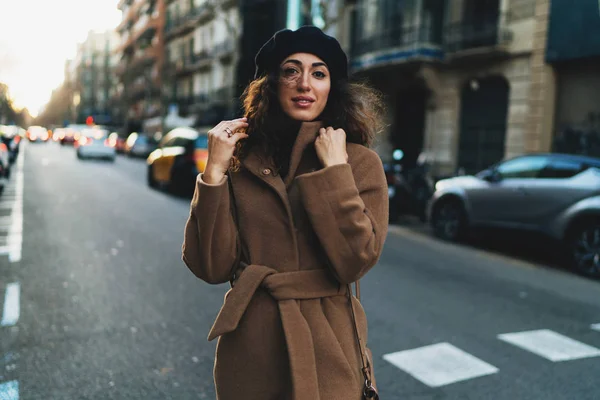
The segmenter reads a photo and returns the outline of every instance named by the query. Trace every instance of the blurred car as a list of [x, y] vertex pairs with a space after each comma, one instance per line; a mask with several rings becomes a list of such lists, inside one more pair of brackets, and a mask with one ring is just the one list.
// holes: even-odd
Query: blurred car
[[62, 136], [63, 139], [65, 135], [65, 128], [56, 128], [53, 133], [52, 138], [53, 141], [56, 142], [60, 141]]
[[153, 138], [146, 134], [139, 134], [136, 132], [134, 132], [129, 135], [125, 144], [125, 152], [128, 156], [132, 157], [136, 157], [147, 158], [151, 152], [158, 148], [158, 144]]
[[50, 136], [49, 132], [46, 128], [39, 126], [30, 126], [28, 130], [27, 131], [26, 136], [30, 142], [47, 142]]
[[571, 264], [578, 272], [591, 276], [600, 277], [600, 159], [590, 157], [552, 153], [524, 155], [501, 162], [473, 176], [462, 176], [441, 180], [436, 183], [436, 189], [429, 206], [430, 221], [434, 232], [438, 237], [449, 240], [460, 240], [465, 238], [471, 229], [480, 227], [505, 228], [538, 232], [557, 240], [566, 246]]
[[165, 187], [170, 191], [187, 194], [194, 191], [197, 174], [204, 171], [208, 157], [208, 138], [207, 133], [210, 128], [196, 130], [191, 128], [183, 127], [173, 129], [164, 136], [156, 149], [147, 157], [147, 182], [150, 187]]
[[16, 159], [18, 155], [19, 151], [21, 138], [20, 134], [21, 128], [17, 126], [0, 126], [0, 139], [7, 147], [9, 154], [9, 161], [12, 165]]
[[7, 146], [4, 142], [0, 142], [0, 176], [3, 180], [2, 184], [5, 185], [6, 181], [10, 176], [11, 167], [10, 158], [10, 153]]
[[87, 159], [91, 158], [100, 159], [105, 159], [111, 161], [115, 161], [116, 153], [114, 148], [110, 146], [108, 139], [108, 131], [96, 128], [89, 128], [82, 130], [79, 140], [74, 145], [79, 159]]
[[90, 129], [90, 126], [82, 124], [71, 124], [66, 126], [63, 131], [59, 135], [59, 140], [61, 145], [74, 144], [80, 139], [82, 130]]
[[125, 138], [121, 137], [118, 132], [113, 132], [108, 136], [109, 143], [115, 150], [118, 153], [124, 153], [125, 149], [125, 142], [126, 142]]

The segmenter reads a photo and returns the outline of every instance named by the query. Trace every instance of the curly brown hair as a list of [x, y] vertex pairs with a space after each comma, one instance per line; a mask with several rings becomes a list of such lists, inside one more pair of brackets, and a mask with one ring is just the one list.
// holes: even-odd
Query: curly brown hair
[[[287, 162], [301, 122], [293, 120], [283, 112], [279, 103], [277, 91], [280, 78], [278, 72], [272, 72], [251, 82], [246, 88], [241, 97], [245, 116], [248, 120], [247, 139], [238, 142], [232, 162], [232, 170], [238, 170], [241, 162], [247, 155], [250, 149], [255, 146], [262, 146], [267, 157], [271, 159], [277, 172], [287, 173]], [[324, 126], [331, 126], [336, 129], [342, 128], [346, 133], [348, 142], [370, 147], [378, 133], [383, 129], [383, 117], [385, 107], [382, 94], [363, 82], [351, 82], [347, 80], [332, 81], [327, 103], [325, 109], [318, 119], [324, 122]]]

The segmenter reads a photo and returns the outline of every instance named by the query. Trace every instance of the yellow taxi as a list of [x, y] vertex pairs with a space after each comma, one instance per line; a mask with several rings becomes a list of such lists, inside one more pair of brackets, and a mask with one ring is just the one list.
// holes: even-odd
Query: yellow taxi
[[210, 128], [196, 130], [188, 127], [180, 127], [172, 130], [165, 135], [159, 143], [157, 148], [147, 157], [147, 182], [150, 187], [155, 188], [163, 187], [173, 192], [189, 194], [194, 190], [197, 174], [203, 172], [208, 158], [208, 138], [207, 133]]

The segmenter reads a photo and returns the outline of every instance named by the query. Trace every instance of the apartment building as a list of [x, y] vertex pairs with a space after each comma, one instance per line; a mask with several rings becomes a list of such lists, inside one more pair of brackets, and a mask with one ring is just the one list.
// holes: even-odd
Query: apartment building
[[118, 7], [122, 14], [122, 21], [116, 29], [120, 36], [120, 43], [117, 53], [120, 59], [116, 72], [120, 82], [116, 95], [124, 112], [124, 126], [123, 130], [125, 134], [135, 131], [146, 131], [151, 132], [161, 130], [161, 116], [163, 112], [162, 91], [163, 80], [164, 46], [165, 0], [119, 0]]
[[84, 123], [90, 116], [98, 124], [112, 125], [120, 122], [120, 109], [118, 104], [114, 102], [114, 94], [117, 88], [114, 72], [118, 59], [113, 53], [118, 45], [118, 37], [113, 31], [99, 32], [90, 31], [84, 42], [78, 45], [75, 58], [66, 65], [65, 72], [68, 76], [70, 88], [73, 92], [73, 111], [72, 118], [79, 123]]
[[414, 163], [422, 151], [432, 157], [433, 173], [439, 176], [463, 171], [469, 173], [478, 171], [501, 159], [526, 152], [550, 150], [551, 144], [551, 125], [544, 117], [551, 105], [543, 102], [549, 72], [544, 62], [549, 6], [548, 0], [404, 0], [358, 0], [352, 8], [351, 69], [356, 75], [367, 79], [387, 96], [389, 109], [389, 129], [379, 143], [378, 151], [384, 160], [389, 160], [394, 149], [403, 149], [406, 164]]
[[235, 85], [235, 70], [239, 56], [239, 41], [241, 30], [241, 19], [237, 2], [233, 0], [212, 1], [208, 0], [170, 0], [166, 6], [166, 24], [165, 29], [166, 51], [165, 83], [163, 95], [167, 100], [169, 112], [164, 122], [166, 129], [183, 124], [194, 126], [214, 125], [223, 119], [233, 117], [238, 106]]
[[[549, 110], [556, 112], [547, 114], [546, 119], [554, 122], [554, 133], [553, 148], [558, 151], [593, 155], [600, 158], [600, 2], [596, 0], [580, 0], [573, 2], [562, 0], [552, 0], [551, 4], [546, 53], [546, 61], [550, 70], [546, 83], [545, 101], [551, 103]], [[555, 105], [552, 109], [552, 101]]]

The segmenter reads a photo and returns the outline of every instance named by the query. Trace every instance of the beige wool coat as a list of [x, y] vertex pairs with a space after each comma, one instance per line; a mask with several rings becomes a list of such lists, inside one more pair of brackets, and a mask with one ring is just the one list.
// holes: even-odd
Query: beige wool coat
[[[224, 304], [209, 334], [209, 341], [218, 337], [214, 374], [218, 400], [360, 400], [364, 383], [359, 347], [356, 342], [346, 287], [360, 278], [378, 262], [386, 236], [388, 225], [388, 200], [387, 185], [381, 161], [376, 152], [356, 144], [347, 143], [348, 163], [322, 168], [314, 147], [320, 122], [302, 123], [291, 154], [289, 173], [284, 181], [257, 151], [251, 152], [231, 178], [239, 216], [239, 230], [249, 252], [251, 265], [240, 271], [233, 288], [226, 294]], [[236, 258], [236, 226], [232, 218], [227, 177], [217, 184], [205, 184], [199, 175], [185, 231], [182, 250], [184, 262], [197, 277], [211, 284], [228, 283]], [[362, 306], [353, 298], [361, 340], [367, 345], [367, 322]], [[368, 359], [372, 366], [372, 354], [367, 350]]]

